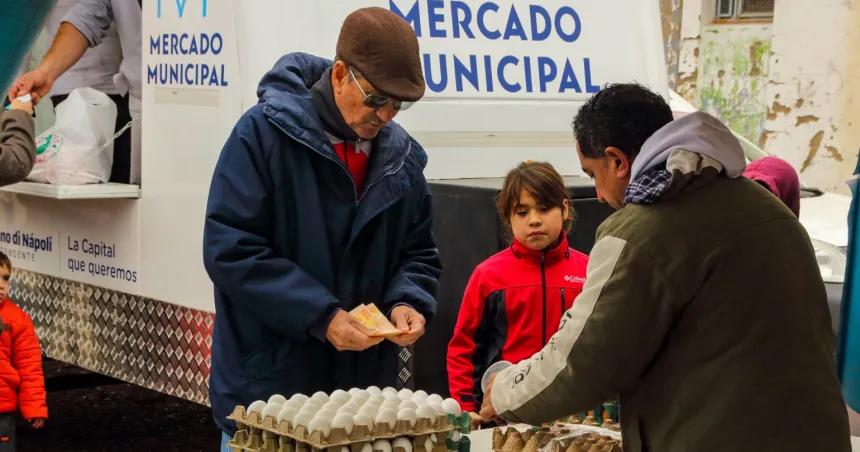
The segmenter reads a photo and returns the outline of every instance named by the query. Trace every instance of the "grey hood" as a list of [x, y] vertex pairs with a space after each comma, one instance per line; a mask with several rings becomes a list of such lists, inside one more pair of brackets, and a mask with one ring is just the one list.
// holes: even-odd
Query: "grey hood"
[[640, 175], [650, 169], [665, 164], [670, 155], [675, 151], [685, 151], [707, 157], [720, 163], [729, 179], [741, 176], [746, 165], [744, 154], [740, 144], [733, 134], [720, 120], [709, 114], [702, 112], [694, 112], [668, 123], [646, 140], [632, 165], [631, 180], [635, 180]]

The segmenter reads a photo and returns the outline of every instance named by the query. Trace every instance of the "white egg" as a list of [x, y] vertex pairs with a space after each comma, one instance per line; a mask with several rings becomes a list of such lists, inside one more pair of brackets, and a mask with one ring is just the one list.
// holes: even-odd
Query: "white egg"
[[369, 443], [365, 443], [361, 448], [359, 452], [373, 452], [373, 447], [372, 443], [368, 442]]
[[434, 441], [433, 440], [435, 439], [435, 435], [429, 435], [425, 441], [424, 446], [426, 451], [432, 451], [435, 445]]
[[378, 408], [381, 410], [382, 409], [391, 409], [395, 411], [399, 410], [399, 405], [401, 405], [397, 402], [392, 402], [386, 401], [381, 404]]
[[275, 402], [282, 405], [287, 402], [287, 400], [283, 395], [279, 394], [274, 394], [268, 399], [267, 403], [271, 404], [271, 403]]
[[365, 406], [360, 409], [356, 415], [360, 415], [362, 414], [367, 416], [371, 418], [371, 419], [375, 418], [379, 410], [377, 407], [369, 406]]
[[324, 416], [330, 418], [328, 419], [333, 419], [337, 413], [337, 410], [327, 409], [324, 408], [316, 412], [315, 417], [318, 416]]
[[353, 417], [353, 424], [356, 426], [366, 426], [372, 429], [373, 423], [373, 418], [376, 416], [372, 416], [366, 413], [360, 412]]
[[350, 394], [350, 395], [354, 397], [354, 396], [362, 391], [362, 389], [354, 387], [347, 392]]
[[357, 411], [363, 404], [363, 402], [358, 400], [352, 399], [354, 400], [352, 400], [343, 406], [349, 406], [353, 408]]
[[295, 416], [298, 411], [292, 406], [285, 405], [277, 415], [277, 422], [279, 423], [284, 420], [286, 420], [291, 423], [293, 423]]
[[262, 412], [266, 405], [266, 401], [258, 400], [253, 402], [248, 406], [246, 412], [249, 414], [253, 412], [262, 413]]
[[338, 409], [337, 413], [340, 414], [345, 413], [351, 415], [356, 415], [360, 408], [355, 405], [349, 404], [343, 406]]
[[386, 398], [383, 394], [379, 393], [381, 394], [373, 394], [369, 399], [369, 400], [374, 401], [376, 401], [380, 403], [387, 399]]
[[282, 406], [285, 407], [292, 407], [296, 409], [297, 410], [301, 409], [304, 403], [304, 401], [299, 399], [290, 399]]
[[379, 387], [375, 386], [371, 386], [367, 388], [367, 391], [372, 395], [377, 395], [382, 393], [381, 389]]
[[373, 452], [392, 452], [392, 445], [388, 440], [380, 439], [373, 442]]
[[397, 413], [397, 417], [398, 421], [408, 421], [410, 425], [414, 427], [417, 421], [417, 416], [415, 410], [408, 408], [403, 408]]
[[352, 432], [354, 423], [352, 416], [345, 414], [339, 414], [332, 419], [331, 428], [344, 428], [349, 435]]
[[312, 419], [308, 425], [307, 429], [309, 433], [317, 432], [318, 431], [322, 433], [323, 437], [327, 437], [329, 435], [330, 429], [332, 426], [332, 422], [330, 418], [317, 416]]
[[409, 439], [402, 437], [392, 440], [392, 449], [402, 449], [403, 452], [412, 452], [413, 448], [412, 443]]
[[405, 400], [410, 399], [413, 394], [413, 393], [410, 389], [406, 388], [400, 390], [397, 394], [398, 396], [401, 400]]
[[362, 404], [362, 407], [367, 406], [377, 407], [381, 406], [384, 401], [385, 400], [370, 398]]
[[376, 425], [384, 424], [388, 424], [392, 428], [396, 425], [397, 417], [397, 413], [394, 409], [384, 408], [378, 412], [376, 417], [374, 420]]
[[323, 410], [337, 411], [340, 407], [341, 405], [336, 402], [332, 400], [328, 400], [330, 401], [322, 405], [320, 409]]
[[385, 387], [382, 391], [383, 394], [397, 394], [397, 390], [391, 387]]
[[325, 393], [321, 391], [318, 391], [311, 396], [310, 399], [315, 401], [321, 405], [329, 400], [329, 396]]
[[314, 412], [319, 411], [322, 407], [322, 403], [319, 403], [312, 400], [308, 400], [301, 406], [300, 410], [304, 411], [305, 410], [309, 410]]
[[340, 389], [333, 391], [329, 398], [329, 402], [334, 402], [341, 405], [347, 403], [351, 398], [350, 394], [345, 391]]
[[403, 409], [405, 408], [412, 409], [413, 411], [417, 409], [418, 405], [414, 402], [410, 400], [403, 400], [398, 406], [399, 409]]
[[299, 411], [294, 417], [292, 424], [295, 426], [304, 426], [307, 430], [309, 422], [314, 418], [314, 413], [311, 411]]
[[301, 393], [297, 393], [292, 395], [288, 401], [300, 401], [300, 403], [303, 403], [309, 399], [309, 397]]
[[443, 398], [437, 394], [431, 394], [426, 399], [428, 403], [437, 403], [441, 405], [442, 401], [443, 403]]
[[360, 405], [364, 403], [370, 399], [370, 394], [365, 392], [359, 392], [352, 397], [352, 401], [357, 401]]
[[448, 398], [443, 401], [441, 405], [443, 411], [447, 414], [459, 415], [462, 414], [462, 410], [458, 402], [452, 398]]
[[413, 397], [419, 397], [423, 399], [425, 399], [428, 397], [428, 393], [426, 391], [422, 390], [419, 390], [414, 392]]
[[282, 405], [277, 403], [267, 403], [261, 413], [263, 418], [270, 416], [277, 417], [278, 413], [282, 410]]
[[416, 410], [416, 414], [418, 419], [427, 419], [434, 420], [438, 415], [434, 408], [427, 405], [425, 405], [420, 407]]
[[430, 407], [435, 411], [437, 416], [445, 414], [444, 410], [442, 408], [441, 403], [431, 402], [426, 405]]

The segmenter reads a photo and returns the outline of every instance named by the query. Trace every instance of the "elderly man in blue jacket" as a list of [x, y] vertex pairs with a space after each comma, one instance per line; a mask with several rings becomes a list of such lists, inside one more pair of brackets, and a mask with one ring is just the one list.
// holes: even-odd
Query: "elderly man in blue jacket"
[[[373, 385], [393, 385], [396, 377], [396, 346], [410, 345], [424, 333], [425, 322], [435, 312], [435, 297], [441, 266], [431, 228], [431, 197], [423, 172], [428, 158], [419, 144], [391, 119], [424, 95], [425, 85], [420, 65], [417, 38], [407, 22], [383, 8], [364, 8], [349, 15], [342, 26], [335, 62], [302, 53], [284, 55], [259, 83], [257, 104], [240, 118], [222, 150], [211, 184], [204, 230], [204, 264], [214, 284], [216, 309], [210, 376], [210, 399], [215, 418], [226, 438], [236, 427], [224, 418], [237, 406], [278, 393], [286, 395]], [[371, 336], [347, 311], [362, 303], [375, 303], [404, 334], [385, 340]]]

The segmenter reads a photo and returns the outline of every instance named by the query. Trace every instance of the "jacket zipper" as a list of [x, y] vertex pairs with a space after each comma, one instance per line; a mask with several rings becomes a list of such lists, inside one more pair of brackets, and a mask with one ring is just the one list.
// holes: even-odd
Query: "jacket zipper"
[[411, 152], [411, 142], [403, 158], [397, 167], [393, 168], [385, 173], [377, 179], [371, 183], [367, 185], [363, 191], [363, 194], [365, 194], [374, 186], [387, 177], [396, 173], [405, 165], [405, 162]]
[[564, 288], [562, 288], [560, 289], [561, 295], [561, 315], [563, 315], [566, 309], [565, 297], [565, 293]]
[[[352, 183], [354, 198], [354, 206], [358, 206], [360, 200], [354, 179], [348, 169], [339, 158], [335, 158], [320, 152], [315, 148], [306, 142], [298, 139], [289, 133], [279, 124], [275, 121], [270, 120], [271, 123], [283, 133], [304, 146], [336, 164], [344, 171]], [[363, 194], [368, 192], [374, 186], [384, 179], [400, 170], [404, 165], [411, 152], [411, 141], [404, 155], [398, 166], [387, 172], [371, 183], [367, 185], [363, 191]], [[361, 140], [359, 139], [356, 145], [357, 147]]]
[[[306, 142], [298, 139], [289, 133], [279, 124], [276, 121], [270, 120], [271, 123], [283, 133], [312, 151], [333, 162], [345, 172], [351, 183], [352, 189], [354, 196], [354, 206], [359, 205], [358, 192], [353, 178], [347, 167], [345, 166], [343, 161], [341, 161], [339, 157], [332, 157], [319, 151], [315, 148]], [[343, 147], [346, 153], [346, 146]]]
[[546, 285], [545, 264], [545, 252], [542, 251], [540, 257], [541, 280], [542, 288], [542, 310], [543, 314], [542, 319], [542, 346], [546, 344], [547, 326], [547, 289]]

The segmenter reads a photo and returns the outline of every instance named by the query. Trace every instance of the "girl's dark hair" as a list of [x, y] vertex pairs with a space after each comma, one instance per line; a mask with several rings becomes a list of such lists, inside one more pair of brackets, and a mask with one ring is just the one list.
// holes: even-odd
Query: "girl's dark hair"
[[7, 255], [2, 252], [0, 252], [0, 267], [4, 267], [11, 272], [12, 268], [12, 264], [10, 259], [9, 259]]
[[[540, 204], [550, 208], [558, 207], [564, 211], [564, 200], [568, 199], [567, 192], [562, 178], [552, 165], [546, 162], [526, 161], [509, 171], [505, 178], [502, 188], [497, 198], [496, 207], [501, 220], [510, 235], [510, 218], [519, 200], [521, 192], [525, 190]], [[569, 206], [568, 219], [564, 221], [563, 230], [566, 233], [570, 231], [573, 221], [573, 209]]]

